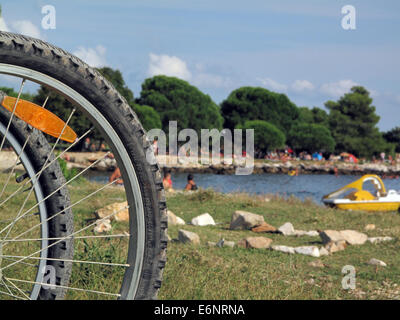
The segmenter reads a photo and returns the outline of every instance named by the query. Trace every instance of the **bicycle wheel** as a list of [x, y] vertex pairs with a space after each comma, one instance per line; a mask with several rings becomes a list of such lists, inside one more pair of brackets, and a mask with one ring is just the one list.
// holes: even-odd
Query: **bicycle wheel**
[[[166, 203], [160, 171], [139, 120], [125, 100], [104, 77], [77, 58], [62, 50], [40, 40], [0, 31], [0, 74], [21, 79], [21, 85], [18, 92], [17, 103], [23, 96], [24, 85], [31, 82], [42, 86], [48, 94], [43, 104], [46, 109], [57, 113], [47, 101], [51, 95], [60, 95], [74, 106], [68, 116], [64, 116], [65, 126], [74, 123], [74, 117], [85, 118], [92, 126], [69, 145], [60, 147], [60, 136], [56, 139], [43, 134], [37, 135], [42, 140], [46, 138], [51, 144], [44, 143], [46, 152], [40, 152], [41, 164], [32, 173], [28, 173], [27, 165], [19, 157], [26, 140], [32, 133], [27, 133], [16, 144], [13, 139], [12, 120], [3, 125], [3, 141], [13, 142], [12, 151], [4, 151], [5, 144], [0, 147], [0, 159], [11, 153], [22, 162], [26, 179], [22, 183], [8, 178], [10, 173], [0, 173], [0, 185], [5, 191], [0, 197], [0, 217], [18, 212], [0, 231], [0, 272], [2, 276], [0, 297], [37, 298], [53, 299], [57, 298], [88, 299], [116, 298], [123, 299], [154, 299], [161, 285], [162, 273], [166, 261], [167, 231]], [[51, 186], [42, 176], [52, 165], [94, 132], [107, 143], [110, 152], [97, 154], [98, 158], [82, 167], [79, 173], [66, 181], [58, 174], [49, 174], [58, 183]], [[114, 156], [123, 182], [123, 187], [115, 187], [117, 179], [105, 184], [100, 184], [81, 179], [108, 156], [111, 151]], [[37, 268], [40, 264], [57, 265], [61, 271], [56, 270], [55, 283], [49, 282], [51, 274], [44, 274], [45, 281], [37, 277], [37, 273], [31, 272], [31, 278], [27, 279], [28, 272], [23, 272], [24, 267]], [[28, 219], [38, 219], [38, 214], [42, 222], [46, 220], [55, 221], [62, 216], [70, 222], [70, 227], [63, 222], [58, 233], [45, 231], [44, 223], [35, 224]], [[127, 204], [119, 210], [114, 210], [97, 221], [93, 221], [93, 212], [116, 201]], [[57, 210], [47, 212], [47, 217], [41, 213], [34, 215], [43, 202], [48, 207], [56, 203], [48, 196], [56, 193], [62, 203], [57, 203]], [[93, 233], [93, 229], [99, 222], [114, 218], [111, 230], [100, 234]], [[129, 222], [119, 222], [116, 217], [126, 210]], [[57, 248], [64, 248], [66, 253], [48, 254]], [[18, 161], [11, 165], [10, 172], [17, 171]], [[14, 254], [5, 254], [6, 247], [13, 247]], [[15, 109], [9, 114], [9, 120], [16, 116]], [[35, 188], [46, 189], [42, 196]], [[33, 152], [25, 157], [29, 159], [35, 156]], [[67, 190], [72, 198], [69, 202]], [[55, 150], [60, 152], [57, 156]]]
[[[40, 223], [41, 227], [36, 233], [37, 238], [42, 239], [35, 247], [36, 251], [42, 248], [47, 248], [51, 242], [47, 239], [66, 237], [73, 232], [73, 218], [70, 206], [69, 190], [64, 186], [66, 182], [59, 165], [51, 154], [51, 148], [47, 141], [40, 131], [31, 128], [24, 122], [15, 118], [10, 121], [10, 115], [5, 109], [0, 108], [0, 139], [6, 137], [5, 142], [10, 145], [16, 154], [18, 154], [17, 161], [23, 165], [23, 174], [16, 179], [19, 184], [28, 179], [32, 180], [34, 199], [38, 204], [37, 208], [36, 219], [30, 219], [30, 224]], [[39, 253], [34, 258], [40, 258], [39, 263], [33, 268], [26, 263], [19, 271], [13, 269], [13, 273], [21, 273], [30, 274], [35, 280], [29, 294], [19, 292], [24, 298], [35, 299], [59, 299], [64, 297], [66, 290], [60, 287], [53, 290], [43, 290], [39, 284], [45, 282], [45, 276], [51, 268], [54, 277], [59, 279], [59, 283], [64, 287], [68, 284], [72, 265], [70, 261], [73, 257], [73, 243], [69, 238]], [[25, 247], [27, 242], [18, 245], [5, 241], [0, 260], [15, 261], [14, 255], [16, 250], [21, 250], [21, 245]], [[49, 165], [41, 174], [37, 181], [38, 174], [50, 153]], [[7, 282], [12, 288], [12, 281], [5, 276], [0, 275], [1, 283], [5, 286]], [[6, 178], [11, 180], [16, 166], [12, 167]], [[14, 221], [8, 219], [0, 221], [8, 225]], [[15, 296], [12, 292], [4, 292], [8, 297]], [[52, 218], [58, 211], [63, 211], [63, 213]], [[7, 126], [9, 121], [10, 125], [6, 136]], [[2, 188], [1, 192], [3, 196], [5, 188]], [[21, 251], [27, 251], [24, 247]], [[6, 218], [3, 213], [2, 218]], [[7, 216], [12, 217], [12, 213]]]

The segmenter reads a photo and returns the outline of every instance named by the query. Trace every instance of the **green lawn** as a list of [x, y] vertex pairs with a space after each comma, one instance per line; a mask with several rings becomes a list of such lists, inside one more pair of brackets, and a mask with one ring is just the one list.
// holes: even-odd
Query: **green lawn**
[[[317, 206], [309, 201], [303, 202], [296, 199], [284, 200], [272, 197], [271, 202], [264, 202], [265, 197], [242, 195], [223, 195], [208, 191], [190, 195], [179, 194], [168, 197], [168, 208], [187, 222], [198, 215], [208, 211], [220, 225], [207, 227], [183, 226], [183, 229], [195, 232], [200, 236], [202, 242], [200, 246], [185, 245], [174, 241], [170, 243], [168, 250], [168, 261], [166, 267], [163, 286], [159, 294], [160, 299], [358, 299], [386, 299], [396, 297], [400, 300], [400, 267], [399, 244], [397, 240], [375, 245], [368, 243], [362, 246], [349, 246], [345, 250], [332, 255], [319, 258], [300, 255], [290, 255], [272, 250], [206, 247], [206, 241], [217, 241], [222, 237], [236, 241], [248, 236], [258, 236], [250, 231], [232, 231], [228, 229], [231, 216], [235, 210], [244, 210], [263, 215], [266, 222], [278, 227], [286, 222], [291, 222], [296, 229], [313, 230], [334, 229], [338, 230], [349, 229], [363, 231], [366, 224], [372, 223], [376, 225], [376, 229], [367, 233], [371, 236], [383, 236], [400, 237], [400, 214], [393, 213], [346, 212]], [[319, 237], [287, 237], [277, 234], [262, 234], [274, 240], [273, 244], [292, 245], [322, 245]], [[350, 264], [356, 268], [356, 290], [342, 290], [342, 267]], [[385, 261], [388, 266], [382, 269], [366, 264], [372, 257]], [[308, 265], [311, 261], [319, 259], [325, 264], [325, 268], [316, 268]], [[171, 226], [168, 233], [172, 238], [176, 238], [180, 226]]]
[[[187, 222], [197, 215], [207, 212], [213, 216], [218, 225], [209, 227], [181, 226], [170, 226], [168, 232], [171, 238], [177, 238], [179, 228], [196, 232], [201, 237], [201, 244], [197, 246], [182, 244], [172, 240], [169, 244], [163, 284], [159, 294], [159, 299], [359, 299], [377, 299], [400, 298], [400, 260], [398, 240], [375, 245], [368, 243], [362, 246], [349, 246], [345, 250], [326, 257], [316, 258], [300, 255], [292, 255], [265, 249], [219, 248], [206, 246], [207, 241], [218, 241], [222, 236], [227, 240], [237, 241], [248, 236], [261, 236], [250, 231], [232, 231], [228, 229], [232, 213], [236, 210], [244, 210], [263, 215], [266, 222], [277, 227], [286, 222], [291, 222], [296, 229], [311, 230], [336, 229], [336, 230], [353, 229], [363, 232], [365, 225], [373, 223], [377, 229], [368, 232], [368, 236], [390, 236], [398, 239], [400, 235], [400, 215], [396, 213], [345, 212], [316, 205], [309, 201], [302, 202], [293, 198], [285, 200], [275, 197], [267, 202], [264, 197], [241, 194], [224, 195], [207, 190], [189, 194], [167, 194], [168, 208]], [[74, 264], [71, 287], [87, 287], [95, 290], [118, 291], [117, 284], [123, 274], [121, 269], [104, 266]], [[75, 259], [124, 263], [124, 255], [127, 249], [127, 243], [125, 239], [88, 240], [75, 240]], [[74, 207], [75, 231], [93, 222], [95, 210], [111, 203], [125, 200], [124, 194], [120, 188], [108, 187], [89, 200]], [[291, 245], [322, 245], [319, 237], [287, 237], [277, 234], [261, 234], [272, 239], [274, 244]], [[100, 186], [83, 180], [70, 186], [72, 204]], [[356, 290], [343, 290], [341, 284], [343, 276], [341, 271], [344, 265], [353, 265], [356, 270]], [[101, 296], [70, 291], [68, 298], [100, 298]], [[13, 199], [7, 211], [2, 211], [6, 217], [16, 211], [19, 204], [18, 199]], [[377, 268], [366, 263], [372, 258], [383, 260], [389, 266]], [[127, 230], [127, 224], [112, 222], [114, 234]], [[309, 266], [310, 262], [318, 259], [326, 265], [323, 269]], [[92, 228], [84, 234], [93, 235]], [[12, 231], [18, 234], [18, 225]], [[22, 268], [17, 275], [23, 277]], [[27, 252], [32, 252], [32, 248], [26, 247]], [[34, 199], [30, 199], [28, 204], [34, 203]], [[6, 192], [11, 193], [13, 188]]]

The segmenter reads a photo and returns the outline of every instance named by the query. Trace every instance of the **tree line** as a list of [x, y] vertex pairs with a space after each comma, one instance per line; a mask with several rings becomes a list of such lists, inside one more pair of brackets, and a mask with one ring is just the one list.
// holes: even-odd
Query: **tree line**
[[[136, 113], [146, 130], [161, 128], [167, 133], [169, 121], [177, 121], [178, 129], [192, 128], [200, 134], [200, 129], [255, 129], [255, 149], [262, 154], [288, 145], [296, 152], [322, 152], [326, 154], [347, 152], [362, 158], [370, 158], [381, 153], [392, 154], [400, 151], [400, 126], [386, 132], [381, 132], [377, 126], [380, 118], [377, 114], [368, 90], [361, 86], [355, 86], [337, 101], [326, 101], [325, 106], [326, 110], [316, 107], [297, 107], [284, 93], [277, 93], [261, 87], [242, 87], [235, 90], [218, 106], [210, 97], [186, 81], [176, 78], [161, 75], [146, 79], [143, 83], [139, 97], [135, 98], [132, 90], [128, 88], [120, 71], [107, 67], [97, 69], [104, 77], [112, 83]], [[67, 119], [73, 105], [57, 93], [51, 92], [42, 85], [36, 94], [27, 94], [23, 97], [40, 104], [49, 96], [47, 104], [60, 118]], [[72, 118], [70, 125], [80, 136], [90, 128], [90, 122], [83, 114]], [[0, 88], [10, 95], [17, 95], [11, 88]], [[100, 139], [101, 135], [94, 133], [92, 138]]]

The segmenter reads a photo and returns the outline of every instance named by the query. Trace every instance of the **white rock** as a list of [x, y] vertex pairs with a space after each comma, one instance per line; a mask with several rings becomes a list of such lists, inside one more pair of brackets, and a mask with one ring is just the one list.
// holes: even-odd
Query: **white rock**
[[112, 228], [110, 219], [103, 219], [105, 220], [100, 220], [96, 221], [96, 227], [94, 228], [94, 232], [97, 233], [102, 233], [106, 232], [111, 231]]
[[370, 231], [375, 229], [377, 227], [373, 224], [367, 224], [364, 229], [366, 231]]
[[294, 235], [295, 231], [293, 225], [289, 222], [285, 223], [285, 224], [278, 228], [278, 231], [284, 235]]
[[233, 241], [224, 241], [224, 242], [223, 246], [226, 247], [231, 247], [231, 248], [235, 247], [235, 242]]
[[168, 224], [171, 225], [185, 225], [185, 221], [179, 217], [176, 216], [172, 211], [168, 210], [167, 209], [168, 220]]
[[322, 240], [323, 244], [327, 244], [331, 242], [337, 242], [343, 240], [344, 240], [343, 236], [340, 231], [332, 230], [325, 230], [319, 233], [319, 234]]
[[196, 217], [191, 220], [191, 224], [196, 226], [200, 226], [215, 225], [215, 222], [212, 216], [208, 213], [205, 213], [201, 215]]
[[188, 243], [199, 244], [200, 242], [200, 238], [196, 233], [180, 229], [178, 234], [178, 238], [180, 242], [184, 243]]
[[123, 202], [119, 202], [111, 204], [108, 205], [103, 208], [99, 209], [95, 212], [96, 216], [100, 219], [108, 217], [107, 219], [109, 220], [124, 221], [129, 221], [129, 211], [127, 207], [128, 206], [127, 201]]
[[384, 236], [386, 237], [369, 237], [368, 240], [370, 243], [375, 244], [382, 242], [395, 240], [391, 237]]
[[298, 236], [310, 236], [312, 237], [319, 236], [319, 233], [317, 231], [313, 230], [309, 231], [299, 230], [294, 230], [294, 231], [293, 235]]
[[314, 246], [300, 246], [302, 247], [298, 247], [294, 248], [296, 253], [303, 254], [303, 255], [307, 255], [315, 257], [320, 257], [320, 253], [318, 247]]
[[335, 242], [335, 243], [343, 240], [347, 242], [348, 244], [353, 245], [361, 245], [365, 243], [367, 241], [368, 237], [367, 235], [353, 230], [344, 230], [340, 231], [332, 230], [325, 230], [319, 234], [324, 244], [326, 244], [330, 242]]
[[258, 226], [265, 222], [263, 216], [248, 212], [244, 211], [235, 211], [232, 216], [230, 227], [231, 230], [239, 230], [250, 229], [256, 226]]
[[184, 220], [181, 218], [177, 216], [176, 217], [176, 225], [185, 225], [186, 224]]
[[319, 250], [320, 256], [328, 256], [329, 254], [328, 250], [324, 247], [320, 247]]
[[365, 243], [367, 241], [368, 237], [367, 235], [353, 230], [344, 230], [340, 232], [344, 238], [344, 239], [348, 244], [353, 245], [361, 245]]
[[292, 247], [281, 245], [275, 245], [271, 247], [273, 250], [278, 251], [284, 252], [286, 253], [293, 254], [295, 253], [295, 249]]
[[380, 260], [373, 258], [370, 260], [369, 260], [368, 264], [373, 265], [385, 267], [388, 265], [386, 263]]

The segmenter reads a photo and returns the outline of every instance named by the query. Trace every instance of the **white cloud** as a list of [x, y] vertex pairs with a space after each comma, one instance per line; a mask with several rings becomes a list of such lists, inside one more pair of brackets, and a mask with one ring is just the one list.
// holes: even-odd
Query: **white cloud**
[[31, 21], [27, 20], [19, 20], [13, 21], [9, 26], [7, 23], [4, 19], [4, 18], [0, 16], [0, 30], [3, 31], [16, 33], [40, 39], [44, 39], [43, 38], [40, 32], [40, 29], [34, 25]]
[[199, 86], [208, 87], [227, 88], [232, 87], [233, 83], [233, 82], [229, 77], [225, 77], [220, 75], [209, 73], [200, 73], [193, 76], [193, 84]]
[[106, 53], [106, 49], [103, 45], [99, 45], [94, 48], [90, 48], [80, 47], [75, 51], [72, 53], [92, 67], [102, 67], [108, 64], [105, 57]]
[[284, 92], [286, 92], [288, 88], [285, 84], [282, 84], [275, 81], [269, 78], [258, 78], [257, 80], [261, 82], [264, 87], [273, 91]]
[[186, 62], [175, 56], [161, 55], [157, 55], [150, 52], [149, 58], [150, 56], [150, 61], [148, 71], [149, 76], [162, 75], [171, 76], [183, 79], [184, 80], [189, 80], [193, 77], [187, 66]]
[[8, 31], [10, 31], [4, 19], [0, 16], [0, 31], [10, 32]]
[[291, 89], [294, 91], [299, 93], [307, 91], [312, 91], [316, 88], [315, 87], [310, 81], [306, 80], [297, 80], [291, 85]]
[[337, 98], [342, 96], [346, 93], [348, 93], [353, 86], [359, 85], [355, 82], [351, 80], [341, 80], [337, 82], [327, 83], [322, 85], [320, 89], [322, 93], [326, 94], [332, 97]]
[[11, 23], [12, 30], [17, 33], [36, 38], [42, 38], [39, 28], [34, 25], [31, 21], [27, 20], [18, 20], [20, 21], [15, 21]]

